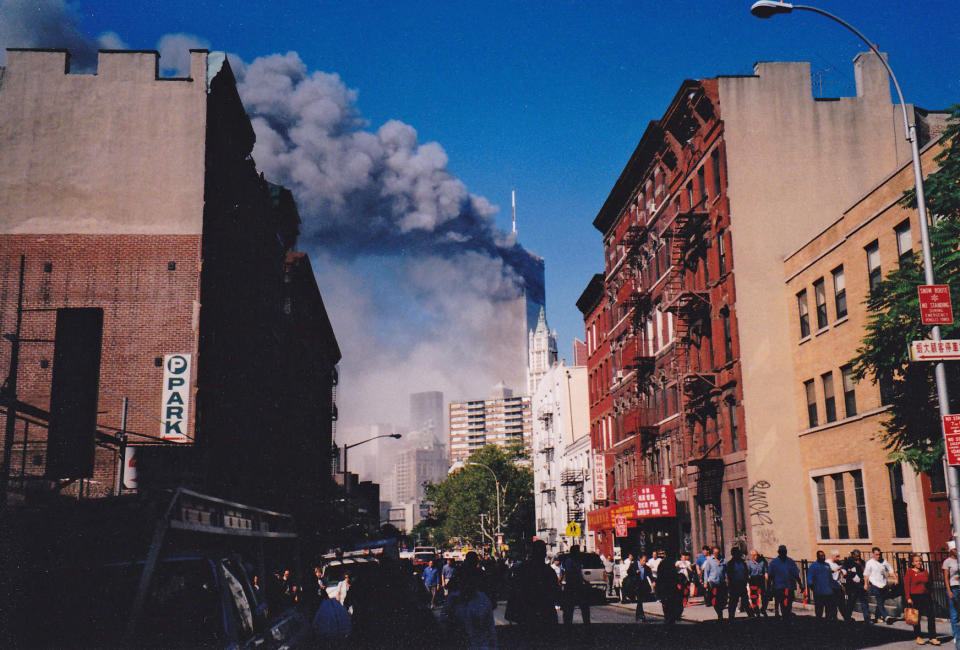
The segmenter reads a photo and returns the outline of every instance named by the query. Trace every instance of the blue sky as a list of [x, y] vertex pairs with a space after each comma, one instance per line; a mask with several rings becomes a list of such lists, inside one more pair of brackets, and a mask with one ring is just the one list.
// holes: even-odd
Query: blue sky
[[[828, 20], [805, 12], [760, 21], [749, 14], [749, 2], [556, 1], [552, 2], [238, 2], [99, 0], [70, 3], [85, 33], [116, 32], [130, 47], [152, 49], [161, 35], [173, 32], [192, 33], [248, 61], [266, 54], [295, 50], [310, 69], [338, 73], [348, 87], [359, 91], [358, 108], [374, 129], [390, 119], [400, 119], [416, 128], [420, 142], [439, 141], [450, 158], [448, 167], [474, 193], [501, 207], [497, 222], [509, 229], [511, 188], [517, 188], [521, 243], [546, 259], [548, 319], [560, 335], [561, 355], [569, 358], [572, 337], [583, 337], [581, 316], [573, 304], [593, 273], [603, 270], [600, 237], [590, 224], [650, 119], [658, 118], [683, 79], [749, 73], [756, 60], [809, 60], [823, 74], [825, 96], [852, 94], [852, 57], [864, 48], [854, 36]], [[908, 101], [927, 108], [943, 108], [960, 101], [960, 15], [953, 1], [876, 2], [824, 0], [819, 6], [852, 22], [888, 53]]]

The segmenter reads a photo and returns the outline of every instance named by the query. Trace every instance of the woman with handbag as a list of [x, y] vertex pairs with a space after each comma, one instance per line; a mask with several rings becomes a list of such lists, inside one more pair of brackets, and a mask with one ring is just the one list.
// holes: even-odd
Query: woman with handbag
[[929, 642], [933, 645], [941, 645], [936, 635], [935, 620], [933, 613], [933, 605], [930, 593], [929, 583], [930, 575], [924, 568], [923, 561], [920, 554], [915, 553], [910, 555], [910, 566], [907, 570], [904, 577], [904, 594], [906, 598], [907, 607], [904, 612], [906, 622], [913, 624], [914, 632], [917, 636], [916, 642], [919, 646], [928, 642], [922, 635], [920, 620], [922, 616], [927, 616]]

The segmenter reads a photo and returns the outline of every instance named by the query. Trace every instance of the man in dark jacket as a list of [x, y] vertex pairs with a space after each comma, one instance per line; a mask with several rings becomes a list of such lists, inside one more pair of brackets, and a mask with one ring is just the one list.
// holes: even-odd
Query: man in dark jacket
[[807, 574], [807, 591], [809, 596], [812, 591], [815, 603], [815, 614], [818, 619], [826, 615], [827, 620], [836, 620], [837, 614], [837, 608], [832, 569], [826, 562], [825, 551], [819, 550], [816, 555], [816, 561], [810, 564]]
[[863, 570], [864, 564], [861, 553], [858, 549], [854, 549], [844, 561], [842, 565], [844, 573], [844, 588], [846, 595], [846, 605], [843, 610], [844, 618], [849, 622], [853, 622], [853, 612], [858, 603], [865, 622], [870, 620], [869, 604], [867, 599], [866, 584]]
[[541, 539], [533, 542], [529, 558], [518, 567], [512, 587], [512, 591], [505, 614], [507, 619], [524, 627], [531, 639], [541, 639], [554, 636], [557, 622], [555, 606], [560, 600], [559, 587], [555, 573], [546, 563], [546, 545]]

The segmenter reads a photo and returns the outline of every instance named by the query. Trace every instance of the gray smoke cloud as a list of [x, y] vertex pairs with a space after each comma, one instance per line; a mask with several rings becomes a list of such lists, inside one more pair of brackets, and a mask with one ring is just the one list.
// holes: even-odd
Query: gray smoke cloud
[[409, 392], [442, 389], [449, 399], [485, 397], [494, 383], [504, 378], [521, 393], [526, 338], [522, 297], [524, 290], [542, 302], [541, 261], [517, 245], [513, 235], [501, 232], [492, 219], [498, 209], [486, 199], [468, 192], [464, 183], [447, 170], [448, 156], [438, 142], [420, 143], [414, 127], [394, 119], [373, 130], [356, 109], [357, 94], [335, 74], [308, 70], [296, 52], [261, 57], [248, 64], [232, 59], [240, 94], [258, 138], [252, 155], [265, 176], [292, 189], [304, 222], [300, 245], [314, 256], [319, 282], [344, 354], [340, 399], [342, 423], [405, 422]]

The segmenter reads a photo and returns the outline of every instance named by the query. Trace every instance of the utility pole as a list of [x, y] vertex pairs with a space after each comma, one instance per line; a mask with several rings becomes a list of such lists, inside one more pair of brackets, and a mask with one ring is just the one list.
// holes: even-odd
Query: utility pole
[[119, 467], [115, 494], [120, 495], [124, 486], [124, 477], [126, 462], [127, 438], [126, 427], [127, 429], [127, 420], [128, 398], [123, 396], [122, 400], [121, 423], [121, 428], [118, 433], [119, 445], [119, 457], [120, 463]]

